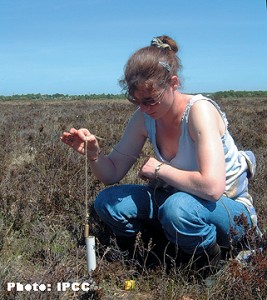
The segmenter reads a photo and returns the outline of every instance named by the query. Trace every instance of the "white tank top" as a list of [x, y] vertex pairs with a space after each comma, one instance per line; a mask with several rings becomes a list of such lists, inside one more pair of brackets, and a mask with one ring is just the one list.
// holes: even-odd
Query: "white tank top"
[[[256, 226], [257, 222], [256, 212], [253, 206], [253, 200], [251, 196], [248, 192], [248, 178], [254, 177], [256, 165], [256, 160], [254, 154], [250, 151], [238, 151], [234, 141], [228, 130], [228, 122], [224, 112], [222, 112], [218, 104], [212, 100], [200, 94], [192, 97], [187, 105], [183, 114], [181, 128], [181, 134], [179, 140], [179, 146], [175, 157], [169, 161], [166, 161], [161, 155], [156, 142], [156, 121], [145, 113], [145, 123], [148, 135], [148, 139], [152, 143], [154, 150], [157, 159], [181, 170], [194, 171], [198, 171], [198, 167], [195, 144], [190, 136], [188, 126], [188, 122], [190, 110], [194, 103], [201, 100], [205, 100], [210, 102], [215, 106], [222, 118], [225, 124], [226, 130], [224, 134], [221, 138], [223, 145], [225, 158], [226, 178], [226, 185], [224, 195], [232, 199], [243, 203], [249, 210], [253, 224]], [[173, 192], [176, 190], [161, 181], [161, 186]]]

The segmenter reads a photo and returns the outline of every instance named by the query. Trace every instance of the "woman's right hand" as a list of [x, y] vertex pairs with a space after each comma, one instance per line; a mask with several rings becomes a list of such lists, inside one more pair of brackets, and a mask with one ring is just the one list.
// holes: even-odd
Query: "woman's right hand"
[[87, 139], [87, 144], [88, 146], [87, 151], [88, 159], [92, 160], [96, 160], [98, 157], [100, 150], [100, 148], [97, 140], [95, 136], [90, 133], [87, 129], [83, 128], [82, 128], [78, 130], [74, 128], [71, 128], [69, 132], [64, 132], [61, 137], [61, 141], [73, 148], [76, 151], [81, 154], [85, 154], [85, 142]]

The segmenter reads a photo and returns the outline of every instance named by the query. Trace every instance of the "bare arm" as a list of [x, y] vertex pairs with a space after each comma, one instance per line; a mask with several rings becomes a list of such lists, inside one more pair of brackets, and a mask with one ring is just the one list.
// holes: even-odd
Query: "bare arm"
[[[84, 143], [87, 138], [88, 144], [88, 154], [91, 170], [97, 178], [105, 184], [112, 184], [121, 180], [132, 166], [142, 149], [146, 139], [146, 132], [144, 122], [144, 116], [138, 109], [133, 115], [130, 120], [121, 139], [109, 155], [99, 154], [100, 150], [97, 139], [93, 134], [92, 136], [87, 129], [71, 129], [69, 133], [64, 133], [61, 140], [73, 148], [79, 153], [84, 154]], [[72, 139], [78, 140], [78, 143], [73, 143]], [[91, 159], [98, 158], [95, 160]]]
[[[184, 171], [165, 164], [161, 166], [158, 174], [161, 179], [180, 190], [193, 194], [207, 200], [215, 201], [219, 199], [223, 193], [225, 188], [225, 162], [222, 142], [221, 141], [221, 136], [223, 133], [222, 124], [222, 120], [216, 109], [213, 105], [205, 101], [201, 101], [194, 104], [190, 111], [189, 122], [189, 128], [190, 134], [195, 143], [198, 163], [199, 171]], [[155, 169], [159, 162], [152, 157], [143, 168], [141, 171], [141, 175], [151, 179], [155, 177]]]

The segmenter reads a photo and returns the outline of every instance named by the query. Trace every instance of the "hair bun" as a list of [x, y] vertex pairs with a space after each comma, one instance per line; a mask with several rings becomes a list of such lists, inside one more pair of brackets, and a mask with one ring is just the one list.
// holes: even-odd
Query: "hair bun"
[[151, 46], [155, 46], [159, 48], [172, 50], [173, 51], [176, 53], [178, 52], [178, 47], [175, 41], [171, 38], [169, 36], [163, 35], [164, 36], [159, 36], [152, 39], [151, 44]]

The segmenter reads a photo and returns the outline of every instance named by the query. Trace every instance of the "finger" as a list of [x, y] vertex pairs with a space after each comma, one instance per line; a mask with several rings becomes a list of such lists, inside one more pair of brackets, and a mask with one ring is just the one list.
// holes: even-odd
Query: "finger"
[[77, 132], [78, 130], [74, 128], [71, 128], [69, 132], [72, 134], [77, 134]]
[[139, 178], [145, 181], [148, 181], [150, 179], [148, 178], [147, 177], [143, 175], [139, 175]]
[[64, 140], [68, 139], [71, 134], [67, 132], [63, 132], [63, 133], [60, 138], [62, 139], [60, 140]]
[[61, 141], [69, 145], [72, 145], [74, 141], [74, 136], [68, 133], [64, 133], [61, 137]]
[[87, 140], [88, 142], [90, 135], [91, 137], [91, 133], [89, 132], [90, 131], [84, 128], [80, 128], [82, 129], [77, 130], [77, 134], [80, 138], [81, 139], [84, 141]]
[[96, 146], [98, 145], [98, 141], [95, 135], [92, 134], [88, 131], [85, 132], [84, 141], [86, 141], [92, 146]]
[[141, 168], [138, 173], [138, 177], [144, 180], [144, 178], [146, 178], [143, 174], [142, 172], [142, 168]]

